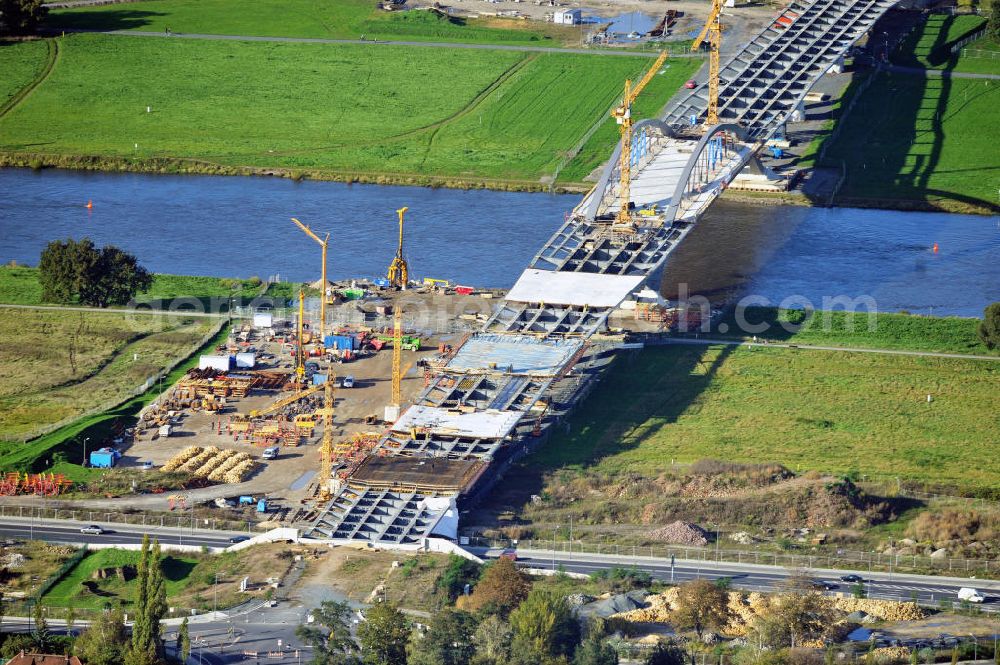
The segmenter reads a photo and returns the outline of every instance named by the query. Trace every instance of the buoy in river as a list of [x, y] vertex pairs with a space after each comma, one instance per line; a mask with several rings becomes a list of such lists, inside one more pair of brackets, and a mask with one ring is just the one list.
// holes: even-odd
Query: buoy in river
[[[93, 205], [92, 200], [88, 200], [85, 207], [88, 209], [92, 209], [93, 207]], [[935, 247], [935, 252], [936, 250], [936, 245]]]
[[932, 249], [933, 253], [937, 254], [939, 250], [939, 246], [937, 242], [936, 241], [933, 245]]

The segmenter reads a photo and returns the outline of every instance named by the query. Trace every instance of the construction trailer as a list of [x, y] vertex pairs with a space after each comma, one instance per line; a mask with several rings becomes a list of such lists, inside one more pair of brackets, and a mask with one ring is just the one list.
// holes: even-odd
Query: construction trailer
[[96, 468], [113, 468], [121, 457], [121, 453], [115, 449], [107, 448], [103, 448], [91, 452], [89, 456], [89, 462], [91, 467]]

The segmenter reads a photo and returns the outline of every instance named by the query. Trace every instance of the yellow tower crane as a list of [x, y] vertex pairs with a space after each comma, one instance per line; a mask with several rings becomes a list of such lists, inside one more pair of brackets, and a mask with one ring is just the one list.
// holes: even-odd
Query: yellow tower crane
[[403, 239], [404, 215], [409, 207], [402, 207], [396, 211], [398, 216], [399, 226], [398, 247], [396, 256], [392, 261], [388, 269], [387, 277], [391, 285], [398, 288], [404, 289], [408, 281], [408, 265], [403, 255]]
[[328, 501], [333, 497], [330, 487], [333, 465], [333, 425], [334, 403], [334, 389], [335, 377], [328, 374], [324, 387], [325, 393], [324, 406], [316, 411], [317, 415], [323, 416], [324, 427], [322, 443], [320, 450], [320, 476], [319, 497], [322, 502]]
[[631, 105], [641, 92], [655, 75], [666, 59], [668, 54], [664, 50], [636, 86], [633, 89], [631, 80], [626, 79], [621, 105], [612, 110], [611, 116], [615, 118], [620, 127], [622, 149], [620, 157], [620, 208], [616, 220], [621, 223], [631, 223], [631, 217], [629, 209], [630, 197], [632, 124], [631, 111]]
[[290, 218], [300, 229], [321, 246], [322, 250], [322, 259], [321, 280], [322, 284], [320, 304], [320, 314], [319, 337], [321, 344], [324, 339], [325, 333], [327, 294], [327, 255], [329, 236], [328, 232], [323, 240], [306, 225], [295, 218]]
[[393, 344], [392, 375], [392, 403], [398, 409], [401, 405], [401, 364], [402, 342], [402, 309], [401, 304], [397, 301], [394, 311]]
[[718, 115], [719, 79], [720, 55], [722, 28], [721, 19], [722, 7], [722, 0], [713, 0], [709, 16], [704, 26], [692, 45], [692, 51], [697, 51], [708, 36], [709, 52], [709, 75], [708, 79], [709, 89], [706, 120], [704, 124], [708, 127], [718, 124], [719, 120]]
[[299, 295], [299, 308], [297, 326], [297, 336], [296, 365], [295, 372], [297, 385], [300, 390], [304, 383], [305, 373], [305, 365], [304, 363], [305, 353], [303, 341], [304, 337], [303, 329], [304, 311], [304, 291], [300, 288]]

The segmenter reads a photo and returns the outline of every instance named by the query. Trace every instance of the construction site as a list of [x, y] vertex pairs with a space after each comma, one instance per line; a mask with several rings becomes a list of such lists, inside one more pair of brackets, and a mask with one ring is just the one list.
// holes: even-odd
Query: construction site
[[720, 59], [722, 2], [717, 0], [692, 49], [709, 48], [708, 79], [689, 91], [659, 119], [632, 121], [632, 104], [665, 63], [663, 53], [638, 81], [625, 81], [620, 102], [611, 110], [622, 136], [597, 183], [565, 219], [506, 293], [432, 279], [415, 280], [405, 254], [405, 208], [398, 209], [398, 249], [382, 278], [333, 284], [326, 277], [331, 238], [292, 218], [305, 241], [320, 246], [320, 279], [283, 309], [259, 309], [243, 313], [227, 341], [141, 413], [131, 440], [90, 460], [96, 466], [128, 464], [189, 475], [188, 491], [220, 482], [223, 489], [196, 497], [213, 501], [221, 511], [255, 504], [263, 519], [297, 526], [310, 539], [404, 549], [426, 548], [431, 539], [461, 542], [460, 518], [499, 481], [512, 463], [531, 452], [587, 394], [619, 349], [638, 346], [630, 333], [696, 329], [714, 313], [663, 301], [655, 289], [665, 261], [718, 196], [759, 156], [822, 75], [835, 66], [893, 2], [856, 3], [837, 0], [791, 3], [724, 64]]

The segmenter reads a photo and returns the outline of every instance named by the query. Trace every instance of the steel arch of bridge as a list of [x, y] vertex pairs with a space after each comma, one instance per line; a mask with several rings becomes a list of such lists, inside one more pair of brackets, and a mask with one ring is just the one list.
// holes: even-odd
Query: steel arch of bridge
[[[675, 219], [684, 194], [688, 191], [692, 175], [696, 172], [707, 151], [711, 152], [714, 148], [713, 140], [721, 133], [730, 134], [741, 141], [748, 142], [753, 140], [745, 128], [735, 123], [721, 123], [710, 128], [693, 146], [691, 155], [683, 169], [674, 191], [670, 198], [670, 202], [666, 216], [667, 221]], [[588, 219], [593, 220], [597, 215], [601, 205], [614, 183], [614, 179], [618, 173], [620, 157], [623, 146], [619, 140], [592, 193], [587, 205], [580, 211]], [[666, 138], [677, 138], [676, 132], [671, 126], [659, 119], [646, 119], [635, 124], [633, 132], [637, 135], [650, 129], [658, 129]], [[744, 158], [740, 158], [741, 164], [731, 172], [735, 175], [755, 151], [749, 151]]]

